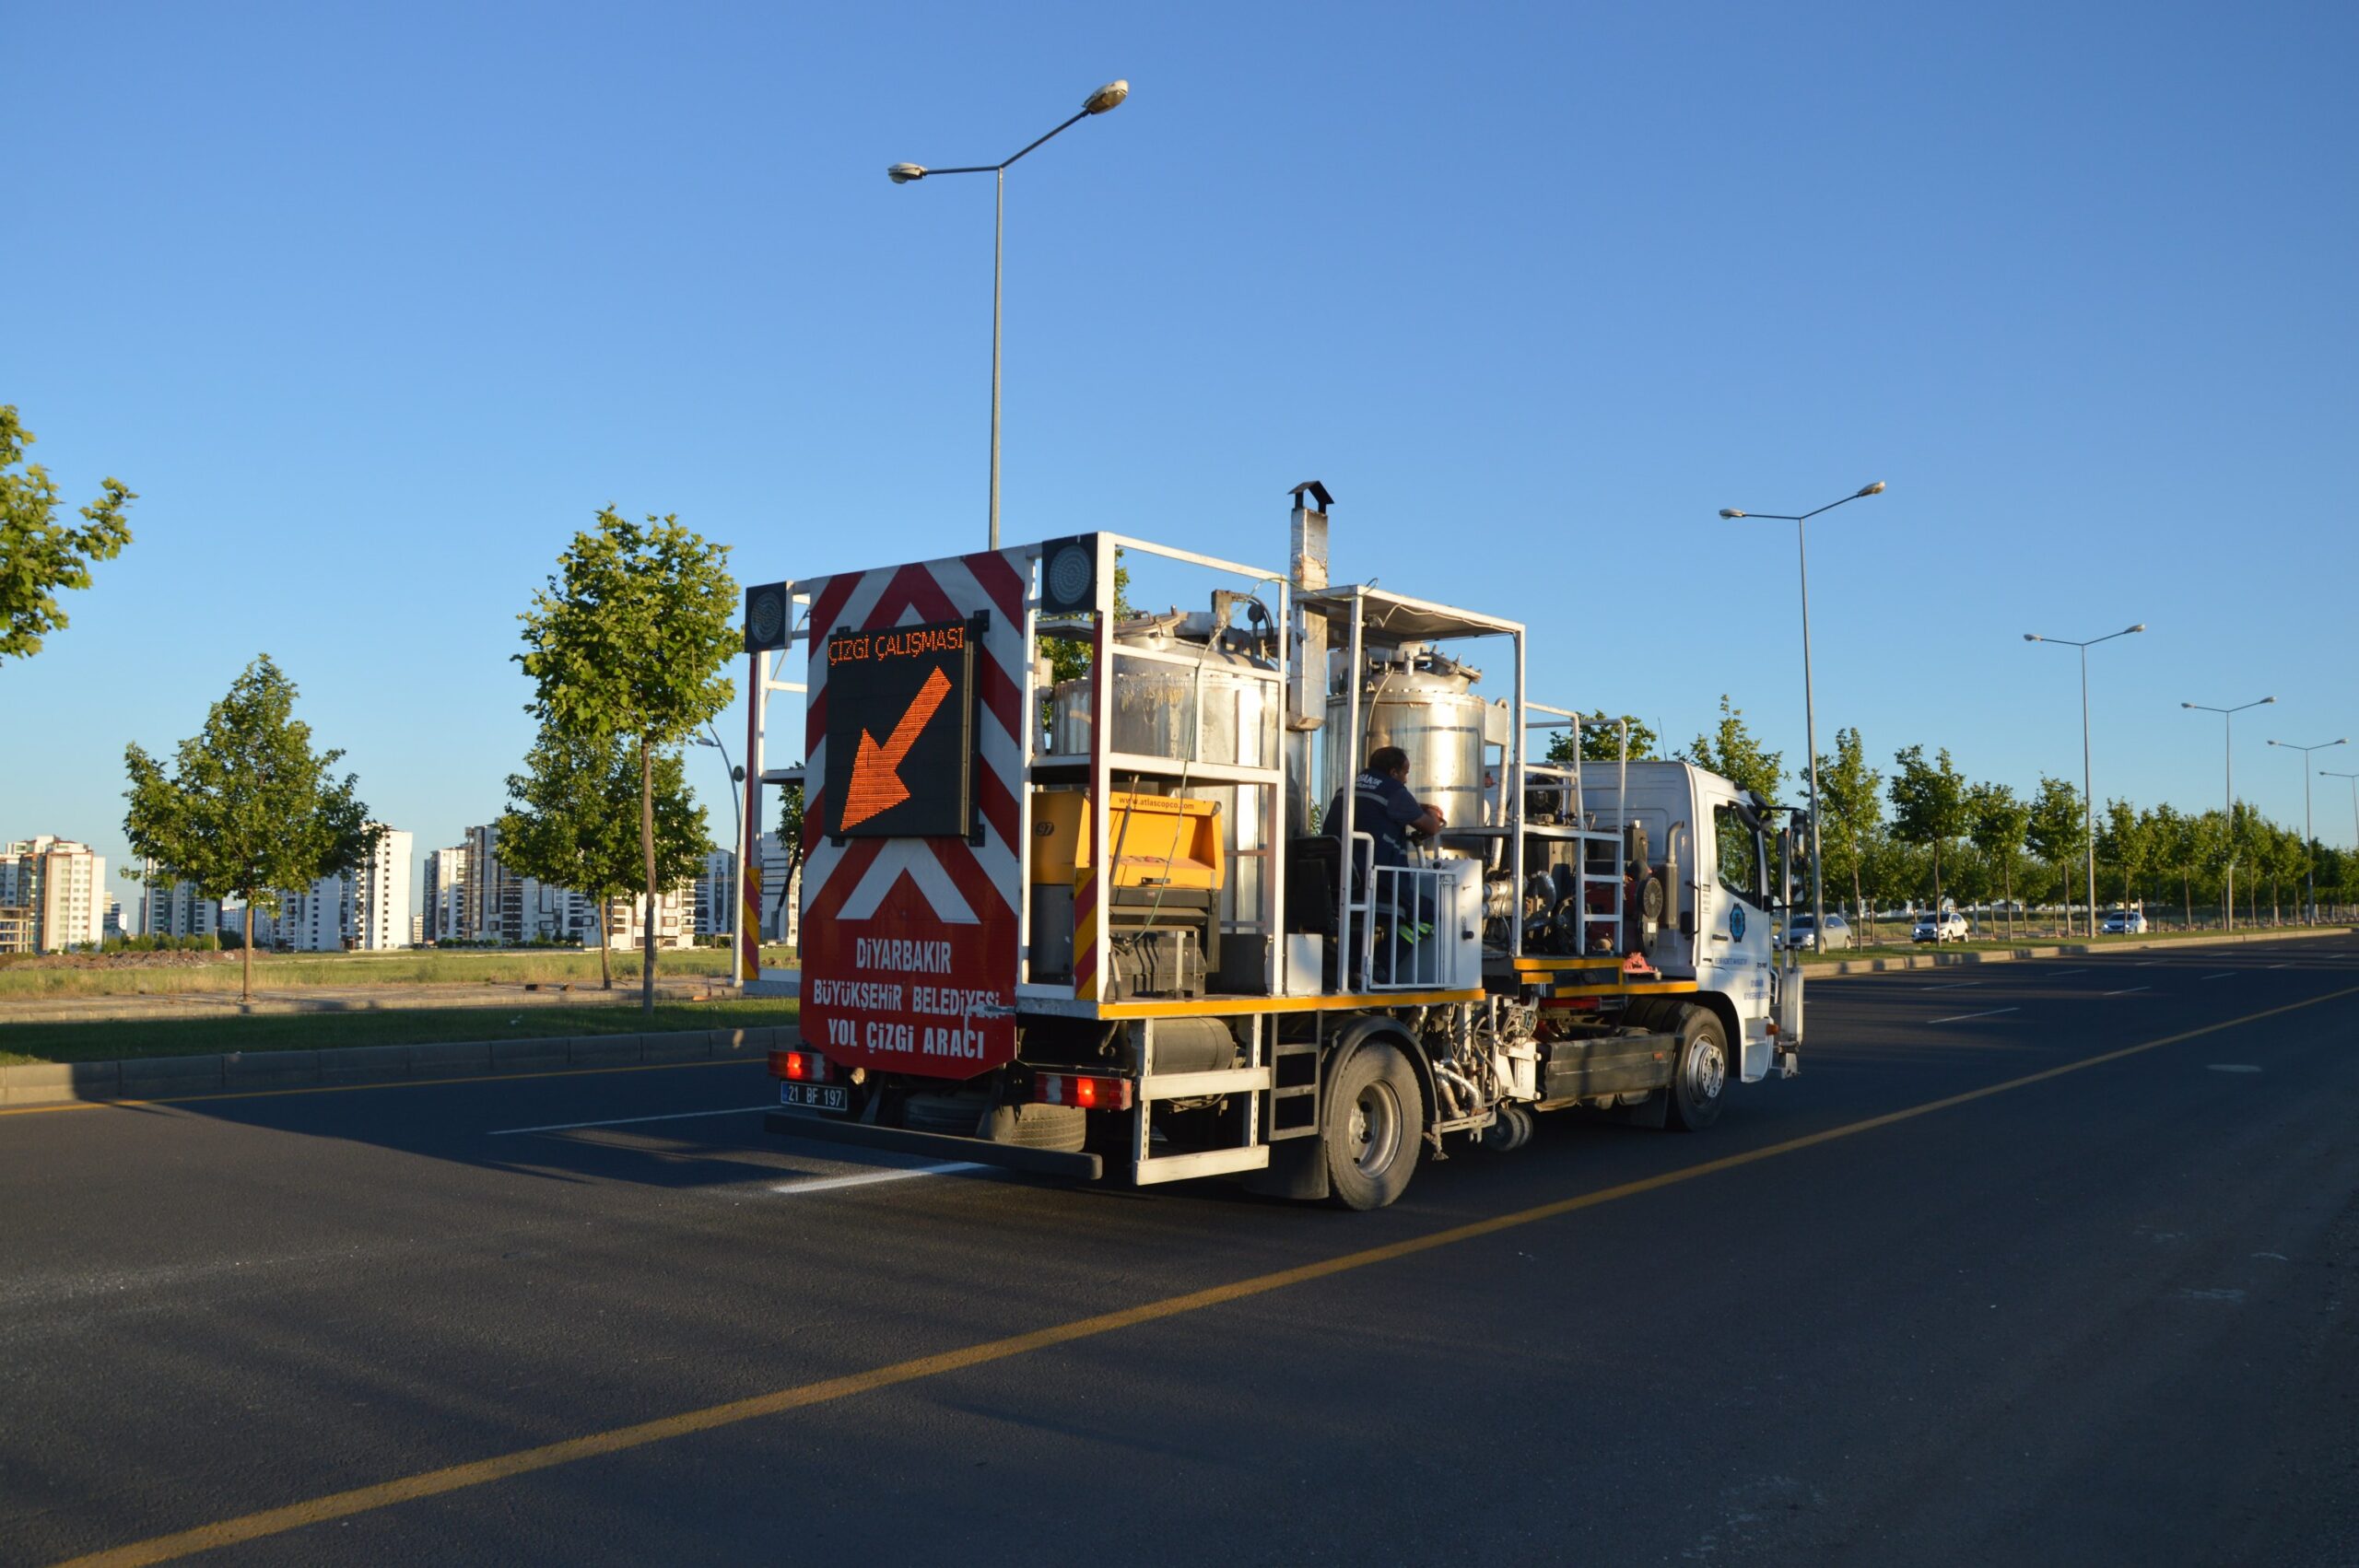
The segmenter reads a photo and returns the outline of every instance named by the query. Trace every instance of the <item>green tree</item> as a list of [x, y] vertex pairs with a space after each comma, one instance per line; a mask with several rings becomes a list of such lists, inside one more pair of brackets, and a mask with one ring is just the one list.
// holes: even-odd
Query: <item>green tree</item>
[[2011, 787], [1999, 782], [1976, 785], [1968, 791], [1969, 835], [1979, 851], [2001, 870], [2002, 893], [2007, 907], [2007, 938], [2013, 941], [2015, 930], [2013, 874], [2015, 864], [2022, 851], [2032, 814], [2032, 804], [2017, 796]]
[[[1634, 716], [1610, 716], [1602, 708], [1580, 719], [1579, 755], [1584, 763], [1616, 763], [1623, 756], [1619, 723], [1628, 722], [1628, 758], [1637, 760], [1655, 757], [1660, 737], [1654, 730]], [[1552, 735], [1545, 761], [1558, 766], [1571, 762], [1574, 755], [1573, 731], [1567, 729]]]
[[176, 772], [170, 773], [135, 743], [125, 752], [131, 784], [124, 829], [133, 850], [155, 862], [158, 881], [189, 881], [207, 899], [238, 895], [245, 904], [241, 1000], [251, 1003], [253, 908], [277, 909], [277, 893], [350, 868], [374, 845], [383, 829], [371, 825], [351, 774], [337, 780], [330, 772], [344, 752], [312, 753], [309, 725], [291, 717], [297, 688], [264, 654], [248, 665], [222, 700], [212, 706], [201, 733], [178, 746]]
[[2101, 857], [2120, 873], [2124, 906], [2133, 901], [2132, 884], [2153, 857], [2154, 847], [2151, 834], [2151, 822], [2127, 801], [2110, 800], [2096, 842]]
[[2191, 876], [2196, 857], [2192, 820], [2165, 802], [2155, 806], [2148, 814], [2148, 831], [2151, 847], [2150, 863], [2155, 875], [2182, 881], [2184, 921], [2191, 927]]
[[640, 837], [646, 909], [641, 1006], [652, 1011], [658, 954], [656, 909], [663, 885], [655, 780], [657, 756], [679, 745], [731, 701], [734, 686], [722, 671], [743, 642], [734, 626], [738, 590], [726, 567], [727, 546], [711, 544], [667, 515], [632, 524], [609, 507], [599, 511], [594, 531], [578, 533], [522, 620], [526, 651], [515, 658], [536, 684], [535, 700], [527, 707], [545, 724], [582, 743], [625, 738], [636, 753], [640, 780]]
[[1766, 750], [1750, 732], [1743, 720], [1743, 710], [1734, 708], [1726, 693], [1719, 699], [1720, 718], [1711, 736], [1698, 734], [1684, 755], [1684, 759], [1729, 779], [1767, 800], [1776, 800], [1782, 776], [1782, 754]]
[[1912, 745], [1895, 754], [1899, 772], [1889, 784], [1889, 796], [1895, 809], [1893, 832], [1902, 841], [1925, 847], [1931, 851], [1934, 908], [1942, 907], [1942, 848], [1965, 833], [1969, 823], [1966, 778], [1954, 766], [1946, 749], [1939, 750], [1935, 763], [1926, 763], [1921, 746]]
[[1867, 765], [1859, 730], [1837, 729], [1836, 755], [1818, 758], [1819, 784], [1825, 805], [1819, 830], [1828, 874], [1838, 881], [1848, 878], [1852, 886], [1854, 910], [1868, 921], [1868, 943], [1873, 944], [1873, 919], [1862, 891], [1863, 873], [1868, 865], [1868, 849], [1881, 825], [1881, 776]]
[[87, 590], [91, 584], [90, 562], [113, 558], [133, 537], [123, 517], [135, 494], [111, 476], [101, 481], [101, 497], [79, 509], [82, 526], [60, 525], [55, 519], [60, 504], [57, 487], [42, 464], [23, 462], [24, 452], [36, 439], [21, 424], [17, 407], [0, 404], [0, 660], [29, 657], [39, 650], [47, 633], [66, 628], [70, 621], [55, 599], [58, 592]]
[[792, 896], [796, 875], [804, 860], [805, 827], [805, 791], [802, 783], [787, 783], [780, 790], [779, 836], [786, 859], [786, 869], [772, 901], [773, 921], [784, 910], [788, 899]]
[[2082, 860], [2085, 844], [2084, 813], [2078, 790], [2066, 780], [2043, 775], [2037, 794], [2032, 801], [2026, 837], [2030, 849], [2047, 864], [2055, 883], [2056, 901], [2063, 907], [2066, 935], [2071, 934], [2074, 883], [2072, 870]]
[[[590, 895], [596, 901], [603, 989], [613, 989], [607, 907], [631, 891], [642, 868], [637, 820], [641, 780], [639, 762], [631, 748], [614, 738], [589, 741], [544, 724], [522, 773], [508, 777], [510, 808], [498, 819], [499, 860], [511, 872]], [[708, 835], [706, 815], [687, 787], [683, 758], [675, 749], [655, 755], [652, 779], [659, 879], [667, 886], [697, 873]]]

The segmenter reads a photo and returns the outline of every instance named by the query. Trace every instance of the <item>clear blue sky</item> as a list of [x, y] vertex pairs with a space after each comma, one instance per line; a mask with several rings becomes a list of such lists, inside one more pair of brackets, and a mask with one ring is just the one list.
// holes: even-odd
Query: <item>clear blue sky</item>
[[[0, 384], [77, 503], [111, 473], [137, 489], [136, 537], [38, 658], [0, 669], [0, 833], [78, 835], [120, 857], [123, 743], [170, 748], [257, 650], [285, 665], [322, 742], [346, 748], [370, 806], [428, 848], [495, 813], [530, 735], [513, 616], [598, 506], [673, 513], [733, 546], [741, 579], [805, 576], [974, 547], [984, 525], [991, 192], [985, 178], [890, 186], [886, 164], [991, 162], [1121, 75], [1133, 93], [1010, 175], [1004, 512], [1012, 540], [1107, 526], [1280, 562], [1285, 486], [1316, 474], [1335, 490], [1336, 571], [1531, 621], [1535, 696], [1639, 713], [1684, 741], [1727, 692], [1799, 764], [1802, 725], [1791, 526], [1721, 523], [1717, 508], [1800, 511], [1880, 477], [1891, 489], [1813, 525], [1813, 584], [1822, 749], [1855, 723], [1878, 758], [1917, 741], [2018, 786], [2081, 770], [2074, 658], [2020, 638], [2154, 627], [2098, 651], [2097, 793], [2207, 806], [2220, 799], [2220, 722], [2177, 704], [2281, 698], [2238, 723], [2238, 791], [2298, 826], [2301, 768], [2261, 742], [2359, 736], [2350, 675], [2359, 226], [2348, 105], [2359, 11], [2336, 6], [75, 6], [34, 1], [13, 9], [0, 125], [11, 155]], [[2349, 840], [2348, 793], [2326, 781], [2320, 836]]]

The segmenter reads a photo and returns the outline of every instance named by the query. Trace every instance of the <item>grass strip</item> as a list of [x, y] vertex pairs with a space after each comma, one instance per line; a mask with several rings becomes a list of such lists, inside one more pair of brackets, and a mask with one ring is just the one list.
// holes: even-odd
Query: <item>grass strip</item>
[[[385, 953], [256, 954], [253, 979], [258, 990], [299, 987], [459, 983], [596, 983], [600, 971], [596, 951], [492, 949], [488, 950], [406, 950]], [[22, 962], [0, 964], [0, 1000], [128, 995], [237, 992], [241, 985], [241, 965], [234, 953], [186, 966], [50, 966]], [[667, 976], [727, 975], [732, 956], [726, 949], [699, 948], [666, 951], [658, 958], [658, 978]], [[617, 983], [638, 982], [640, 954], [616, 952], [611, 968]], [[766, 969], [794, 966], [792, 949], [766, 947], [761, 959]]]
[[536, 1006], [511, 1012], [498, 1008], [420, 1009], [329, 1014], [274, 1014], [147, 1021], [115, 1020], [65, 1024], [40, 1023], [0, 1025], [0, 1065], [277, 1050], [768, 1026], [795, 1022], [799, 1007], [792, 998], [659, 1004], [651, 1014], [633, 1007]]

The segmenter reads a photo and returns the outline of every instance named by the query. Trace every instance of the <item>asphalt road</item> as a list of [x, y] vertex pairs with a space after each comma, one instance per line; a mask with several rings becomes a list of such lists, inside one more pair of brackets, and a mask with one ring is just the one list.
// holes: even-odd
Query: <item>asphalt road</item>
[[734, 1063], [0, 1116], [0, 1562], [30, 1562], [135, 1547], [110, 1561], [500, 1563], [2359, 1563], [2359, 942], [2339, 939], [1814, 980], [1803, 1076], [1741, 1089], [1719, 1126], [1697, 1137], [1545, 1118], [1532, 1146], [1425, 1167], [1402, 1204], [1369, 1216], [1260, 1201], [1216, 1184], [1126, 1194], [867, 1161], [761, 1133], [761, 1070]]

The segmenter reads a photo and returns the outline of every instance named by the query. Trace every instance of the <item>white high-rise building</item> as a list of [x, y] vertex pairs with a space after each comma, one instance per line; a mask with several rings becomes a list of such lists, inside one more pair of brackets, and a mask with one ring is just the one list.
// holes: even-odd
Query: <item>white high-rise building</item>
[[759, 837], [761, 880], [760, 894], [760, 930], [763, 941], [793, 944], [799, 930], [799, 889], [786, 886], [789, 870], [789, 847], [777, 832], [765, 832]]
[[217, 934], [221, 923], [221, 901], [201, 897], [192, 883], [164, 879], [160, 869], [153, 860], [143, 860], [136, 918], [140, 934], [150, 936], [206, 937]]
[[299, 952], [335, 952], [346, 947], [346, 878], [333, 875], [318, 879], [306, 888], [278, 891], [279, 908], [273, 921], [274, 945]]
[[29, 911], [33, 950], [53, 953], [103, 941], [106, 907], [105, 860], [86, 844], [44, 835], [6, 845], [0, 856], [14, 865], [6, 904]]
[[470, 896], [472, 883], [470, 845], [464, 843], [430, 851], [426, 860], [424, 896], [424, 940], [438, 942], [478, 940], [478, 933], [473, 921]]
[[726, 937], [733, 928], [733, 907], [736, 896], [735, 853], [717, 848], [708, 851], [694, 884], [694, 933], [700, 938]]
[[344, 936], [353, 948], [370, 951], [397, 950], [409, 945], [413, 872], [413, 834], [387, 827], [345, 881]]

